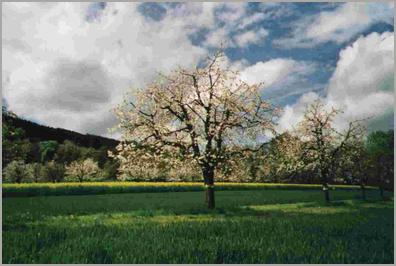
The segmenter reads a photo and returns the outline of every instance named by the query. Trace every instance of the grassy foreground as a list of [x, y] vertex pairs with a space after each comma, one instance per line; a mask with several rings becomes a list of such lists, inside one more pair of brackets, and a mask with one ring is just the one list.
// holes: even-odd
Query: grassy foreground
[[324, 205], [321, 191], [309, 190], [279, 190], [220, 191], [215, 194], [218, 208], [214, 211], [207, 211], [203, 202], [204, 196], [202, 192], [114, 194], [103, 195], [9, 198], [3, 198], [3, 263], [393, 263], [394, 258], [393, 219], [393, 200], [384, 202], [379, 200], [378, 191], [368, 191], [369, 199], [365, 202], [358, 199], [360, 195], [359, 191], [336, 190], [331, 194], [334, 201], [331, 205]]
[[[205, 188], [202, 182], [81, 182], [66, 182], [62, 183], [34, 183], [12, 184], [3, 184], [3, 197], [45, 196], [52, 195], [84, 195], [103, 194], [126, 193], [157, 192], [176, 192], [203, 191]], [[224, 183], [218, 182], [215, 189], [219, 191], [228, 190], [246, 190], [269, 189], [284, 189], [317, 190], [321, 190], [321, 185], [313, 184], [292, 184], [270, 183]], [[342, 185], [332, 185], [331, 189], [345, 189], [347, 190], [360, 188], [358, 186]]]

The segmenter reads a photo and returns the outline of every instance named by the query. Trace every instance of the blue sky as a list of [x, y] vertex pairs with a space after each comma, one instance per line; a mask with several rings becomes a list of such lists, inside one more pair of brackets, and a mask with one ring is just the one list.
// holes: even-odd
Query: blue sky
[[[3, 99], [11, 110], [24, 117], [50, 126], [63, 127], [85, 133], [108, 135], [107, 129], [117, 123], [109, 110], [118, 103], [127, 89], [143, 86], [155, 77], [156, 71], [168, 71], [178, 65], [191, 66], [224, 44], [229, 66], [238, 69], [247, 82], [264, 81], [263, 97], [285, 108], [285, 113], [280, 122], [282, 129], [286, 129], [301, 117], [303, 107], [318, 96], [328, 103], [342, 106], [346, 111], [343, 120], [366, 116], [375, 116], [376, 121], [371, 124], [377, 129], [393, 127], [393, 102], [388, 101], [393, 95], [393, 62], [394, 8], [391, 2], [373, 3], [108, 3], [11, 3], [4, 6], [2, 15], [3, 27]], [[365, 111], [353, 111], [358, 106], [365, 103]], [[391, 86], [384, 95], [383, 86]], [[85, 71], [87, 75], [77, 75], [81, 71]]]

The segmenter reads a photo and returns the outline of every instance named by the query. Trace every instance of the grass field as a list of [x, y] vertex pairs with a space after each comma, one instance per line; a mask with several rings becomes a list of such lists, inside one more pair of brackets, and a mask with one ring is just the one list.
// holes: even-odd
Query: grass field
[[232, 191], [217, 191], [216, 196], [217, 209], [211, 212], [204, 207], [204, 192], [129, 193], [100, 195], [17, 197], [3, 198], [3, 263], [393, 263], [394, 258], [393, 219], [393, 193], [391, 201], [380, 201], [378, 191], [368, 191], [368, 201], [359, 200], [360, 192], [356, 190], [336, 190], [331, 193], [333, 203], [327, 205], [323, 203], [322, 191], [310, 190], [291, 190], [273, 189], [266, 190]]

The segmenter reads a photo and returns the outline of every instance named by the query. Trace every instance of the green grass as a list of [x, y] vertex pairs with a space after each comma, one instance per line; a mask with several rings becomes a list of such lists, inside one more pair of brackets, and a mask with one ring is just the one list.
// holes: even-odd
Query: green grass
[[213, 211], [206, 210], [203, 202], [204, 196], [202, 192], [156, 193], [140, 193], [76, 196], [3, 198], [3, 263], [393, 263], [393, 201], [379, 201], [378, 191], [368, 191], [368, 201], [359, 201], [360, 191], [335, 190], [331, 194], [334, 203], [325, 205], [321, 191], [309, 190], [272, 190], [233, 191], [220, 191], [216, 193], [217, 209]]
[[[81, 183], [75, 182], [67, 182], [63, 183], [35, 183], [13, 184], [3, 184], [3, 197], [45, 196], [52, 195], [85, 195], [104, 194], [125, 193], [158, 192], [174, 192], [203, 191], [205, 188], [202, 182], [85, 182]], [[216, 183], [216, 190], [220, 191], [225, 190], [246, 190], [269, 189], [285, 189], [316, 190], [321, 189], [321, 185], [313, 184], [297, 184], [263, 183], [222, 183]], [[355, 189], [359, 186], [339, 185], [335, 185], [330, 188], [337, 189]]]

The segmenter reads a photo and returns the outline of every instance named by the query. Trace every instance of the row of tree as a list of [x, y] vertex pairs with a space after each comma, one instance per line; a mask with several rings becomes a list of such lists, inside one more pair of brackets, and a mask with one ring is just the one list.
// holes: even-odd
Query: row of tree
[[72, 181], [76, 182], [91, 181], [99, 181], [104, 180], [107, 173], [102, 169], [98, 167], [98, 163], [90, 158], [78, 161], [74, 161], [68, 165], [61, 164], [54, 161], [49, 161], [44, 164], [36, 163], [26, 163], [20, 160], [15, 160], [8, 164], [3, 173], [4, 180], [11, 183], [46, 182], [53, 182]]
[[[214, 208], [214, 181], [233, 181], [321, 183], [326, 201], [330, 200], [329, 183], [359, 183], [364, 194], [365, 185], [374, 184], [379, 185], [382, 196], [386, 186], [393, 188], [393, 131], [372, 133], [368, 137], [361, 121], [352, 121], [341, 131], [334, 124], [340, 110], [329, 107], [318, 101], [307, 107], [303, 119], [294, 130], [279, 134], [276, 130], [276, 122], [281, 111], [262, 98], [262, 84], [249, 84], [241, 80], [238, 72], [225, 68], [221, 51], [213, 57], [209, 57], [206, 66], [192, 70], [178, 69], [167, 75], [160, 74], [159, 79], [143, 89], [136, 91], [132, 98], [128, 98], [114, 110], [120, 121], [119, 127], [122, 131], [122, 141], [113, 149], [104, 146], [97, 149], [79, 146], [67, 140], [61, 144], [53, 140], [30, 142], [25, 136], [24, 130], [3, 122], [3, 167], [7, 166], [4, 173], [15, 173], [25, 168], [26, 175], [17, 173], [21, 176], [34, 176], [29, 180], [60, 181], [66, 176], [82, 181], [87, 177], [100, 176], [105, 179], [140, 180], [166, 181], [179, 180], [202, 180], [207, 188], [206, 199], [209, 208]], [[273, 135], [269, 142], [259, 141], [269, 134]], [[21, 182], [25, 180], [11, 178], [5, 174], [10, 181]], [[38, 170], [38, 162], [43, 170]]]
[[[266, 176], [278, 181], [318, 182], [322, 184], [326, 201], [330, 201], [329, 190], [329, 182], [358, 182], [364, 187], [368, 181], [368, 172], [374, 168], [382, 191], [385, 181], [393, 180], [393, 133], [376, 133], [366, 140], [366, 131], [360, 121], [351, 121], [345, 130], [338, 131], [333, 122], [340, 110], [329, 108], [319, 101], [308, 107], [302, 121], [295, 130], [279, 135], [276, 131], [276, 123], [280, 110], [267, 101], [263, 100], [262, 84], [249, 84], [241, 80], [239, 73], [226, 67], [227, 63], [223, 61], [223, 55], [221, 51], [208, 59], [202, 68], [188, 69], [179, 68], [167, 75], [160, 74], [158, 79], [142, 89], [136, 91], [114, 110], [120, 121], [119, 127], [122, 131], [122, 141], [111, 155], [120, 162], [119, 174], [121, 178], [137, 177], [142, 178], [161, 175], [179, 179], [178, 174], [189, 175], [201, 173], [206, 189], [206, 200], [209, 208], [215, 208], [214, 180], [235, 178], [240, 180], [250, 177], [255, 181]], [[269, 133], [274, 137], [268, 144], [261, 141]]]
[[[325, 106], [318, 101], [308, 107], [303, 120], [295, 130], [287, 131], [277, 135], [258, 149], [239, 151], [236, 147], [234, 153], [230, 153], [228, 158], [215, 169], [217, 181], [228, 182], [263, 182], [286, 183], [322, 183], [326, 198], [329, 201], [328, 184], [353, 184], [361, 185], [363, 196], [365, 196], [365, 185], [379, 186], [382, 195], [385, 188], [393, 190], [393, 129], [387, 132], [379, 131], [373, 132], [366, 136], [364, 127], [357, 121], [351, 122], [344, 131], [337, 131], [333, 122], [339, 112], [335, 109], [326, 110]], [[202, 181], [202, 176], [199, 171], [199, 165], [192, 160], [175, 160], [174, 153], [155, 157], [155, 151], [136, 143], [123, 143], [118, 148], [118, 158], [122, 161], [117, 179], [135, 181], [141, 180], [148, 181]]]
[[2, 139], [2, 154], [3, 180], [6, 182], [59, 182], [67, 180], [73, 181], [92, 180], [114, 180], [117, 174], [118, 162], [108, 157], [108, 150], [112, 148], [107, 146], [102, 146], [98, 148], [81, 146], [76, 144], [70, 140], [66, 140], [60, 143], [55, 140], [32, 141], [28, 136], [29, 134], [22, 128], [16, 126], [14, 122], [20, 120], [17, 116], [3, 108]]

